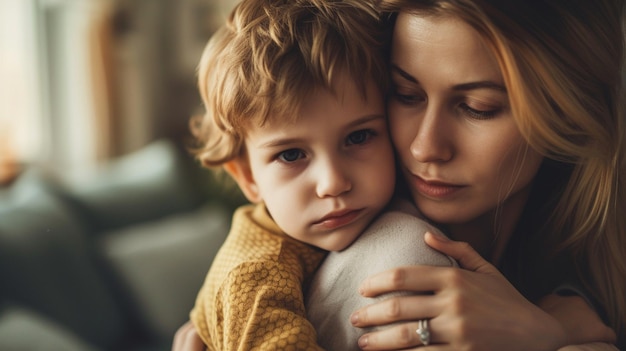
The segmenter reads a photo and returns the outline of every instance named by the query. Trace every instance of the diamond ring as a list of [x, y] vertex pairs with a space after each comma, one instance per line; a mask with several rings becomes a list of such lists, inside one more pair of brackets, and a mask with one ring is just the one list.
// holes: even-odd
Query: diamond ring
[[427, 319], [421, 319], [423, 320], [419, 320], [418, 325], [416, 332], [418, 335], [422, 344], [426, 346], [430, 344], [430, 332]]

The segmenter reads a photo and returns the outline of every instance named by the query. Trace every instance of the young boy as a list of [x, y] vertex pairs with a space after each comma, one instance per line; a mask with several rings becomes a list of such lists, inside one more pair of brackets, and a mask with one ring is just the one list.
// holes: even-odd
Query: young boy
[[[193, 125], [194, 134], [202, 145], [196, 156], [208, 167], [221, 166], [230, 174], [252, 204], [236, 210], [229, 236], [215, 259], [191, 313], [191, 320], [209, 350], [287, 349], [308, 350], [320, 349], [313, 326], [306, 318], [303, 293], [327, 251], [341, 251], [353, 242], [385, 207], [393, 195], [395, 181], [394, 156], [387, 128], [381, 83], [386, 80], [382, 35], [373, 5], [363, 0], [326, 1], [320, 0], [243, 0], [233, 11], [227, 22], [209, 41], [199, 67], [199, 85], [207, 113]], [[334, 323], [354, 329], [344, 317], [330, 322], [325, 320], [324, 328]], [[349, 344], [356, 346], [356, 338], [351, 337]], [[356, 288], [351, 294], [358, 299]]]

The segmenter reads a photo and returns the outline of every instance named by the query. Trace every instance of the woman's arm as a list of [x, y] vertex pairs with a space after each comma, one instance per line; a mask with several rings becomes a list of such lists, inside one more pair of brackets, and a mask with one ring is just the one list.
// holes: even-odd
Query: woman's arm
[[[594, 324], [593, 320], [569, 320], [571, 325], [562, 324], [558, 319], [567, 315], [564, 309], [554, 315], [546, 312], [523, 297], [496, 268], [483, 259], [466, 243], [452, 241], [428, 234], [425, 239], [431, 247], [458, 260], [463, 269], [436, 267], [401, 267], [371, 277], [365, 281], [360, 292], [365, 296], [376, 296], [388, 292], [405, 290], [419, 292], [433, 292], [426, 296], [397, 297], [370, 305], [357, 311], [352, 317], [353, 324], [360, 327], [407, 321], [389, 329], [364, 335], [359, 341], [363, 350], [391, 350], [420, 346], [421, 342], [416, 331], [420, 319], [428, 319], [432, 345], [419, 350], [451, 350], [460, 349], [483, 350], [556, 350], [570, 343], [572, 326], [579, 324], [583, 328], [589, 323]], [[606, 341], [599, 334], [590, 341]]]
[[616, 342], [616, 334], [611, 328], [604, 324], [594, 309], [581, 297], [576, 295], [568, 296], [562, 296], [555, 294], [549, 294], [541, 299], [538, 303], [539, 307], [559, 321], [564, 328], [568, 338], [567, 343], [572, 345], [598, 341], [610, 343]]

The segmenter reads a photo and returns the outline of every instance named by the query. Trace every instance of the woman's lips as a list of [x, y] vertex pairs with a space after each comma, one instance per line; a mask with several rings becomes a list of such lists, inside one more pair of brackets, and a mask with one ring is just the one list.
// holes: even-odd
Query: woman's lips
[[451, 196], [458, 191], [463, 188], [463, 186], [451, 184], [443, 182], [437, 181], [427, 181], [422, 178], [418, 176], [414, 176], [414, 184], [418, 192], [423, 195], [427, 197], [440, 199]]
[[315, 225], [319, 225], [327, 229], [336, 229], [351, 223], [357, 218], [361, 211], [362, 210], [348, 210], [346, 211], [342, 211], [337, 213], [333, 213], [326, 216], [317, 222], [316, 221]]

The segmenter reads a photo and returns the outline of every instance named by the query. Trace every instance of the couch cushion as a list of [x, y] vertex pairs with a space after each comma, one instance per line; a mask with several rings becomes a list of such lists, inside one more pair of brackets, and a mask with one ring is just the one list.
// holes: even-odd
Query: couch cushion
[[85, 218], [96, 232], [116, 229], [146, 221], [157, 219], [170, 214], [191, 210], [201, 205], [206, 199], [204, 194], [196, 188], [192, 180], [193, 170], [200, 167], [192, 163], [191, 158], [180, 151], [173, 142], [163, 139], [152, 143], [136, 152], [129, 154], [107, 163], [90, 174], [77, 178], [73, 178], [66, 184], [69, 195], [67, 199]]
[[11, 306], [0, 310], [0, 350], [26, 351], [35, 350], [64, 351], [95, 351], [100, 349], [86, 343], [72, 332], [55, 322], [27, 309]]
[[135, 313], [140, 324], [148, 326], [147, 332], [154, 337], [171, 341], [175, 331], [189, 318], [189, 312], [214, 256], [224, 240], [230, 225], [230, 214], [221, 207], [205, 206], [195, 211], [180, 215], [167, 217], [163, 219], [102, 234], [99, 238], [104, 258], [113, 269], [113, 274], [125, 290], [122, 295], [130, 297], [127, 302], [129, 309]]
[[12, 187], [0, 195], [0, 289], [0, 293], [5, 300], [13, 301], [38, 311], [50, 319], [58, 322], [75, 331], [79, 335], [99, 345], [106, 345], [119, 339], [125, 326], [121, 316], [119, 306], [115, 303], [109, 290], [97, 273], [86, 243], [82, 224], [56, 195], [62, 190], [56, 187], [41, 173], [31, 170], [22, 175]]

